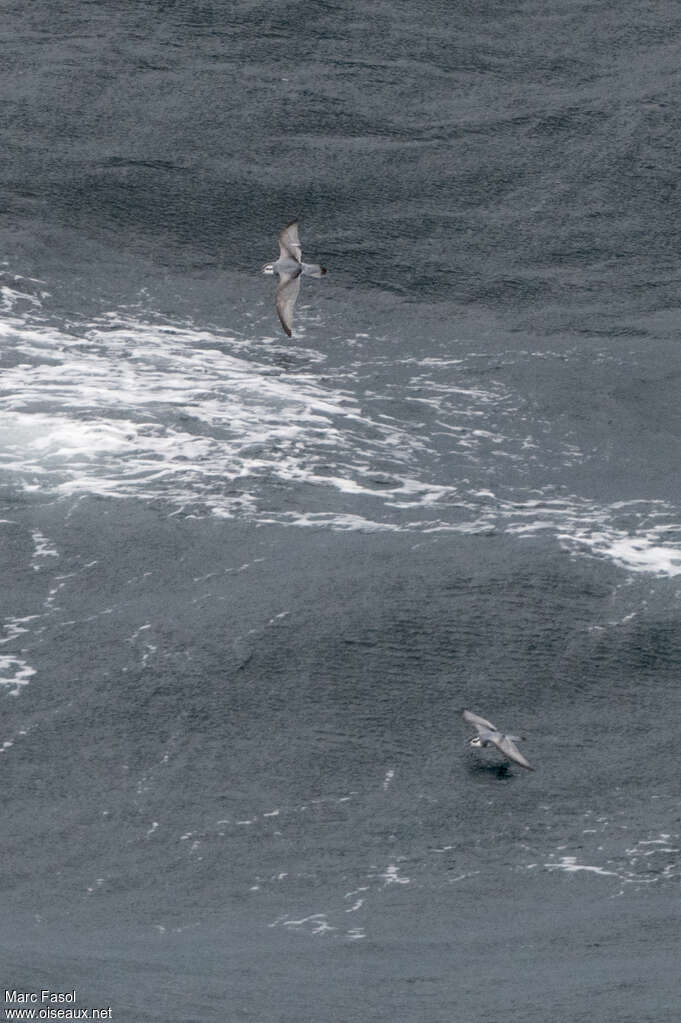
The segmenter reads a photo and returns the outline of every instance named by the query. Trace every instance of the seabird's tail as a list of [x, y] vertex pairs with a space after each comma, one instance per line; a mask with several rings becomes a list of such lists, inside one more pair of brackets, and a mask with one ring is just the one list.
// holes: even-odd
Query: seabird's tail
[[326, 268], [316, 264], [311, 264], [303, 263], [303, 272], [306, 276], [310, 276], [318, 278], [326, 274], [327, 272]]

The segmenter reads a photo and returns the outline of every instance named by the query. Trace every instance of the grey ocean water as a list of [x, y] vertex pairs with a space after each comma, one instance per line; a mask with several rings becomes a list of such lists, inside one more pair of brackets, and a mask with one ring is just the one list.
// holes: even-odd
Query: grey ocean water
[[[8, 991], [76, 991], [78, 1008], [108, 1007], [120, 1023], [232, 1021], [582, 1021], [663, 1023], [677, 1020], [681, 813], [679, 805], [681, 518], [679, 375], [679, 9], [670, 3], [524, 2], [129, 2], [2, 4], [0, 271], [0, 660], [2, 815], [0, 982]], [[326, 279], [303, 281], [292, 340], [281, 333], [263, 263], [275, 257], [278, 229], [298, 215], [305, 255], [330, 267]], [[523, 748], [536, 771], [498, 773], [496, 762], [465, 747], [464, 706], [527, 738]]]

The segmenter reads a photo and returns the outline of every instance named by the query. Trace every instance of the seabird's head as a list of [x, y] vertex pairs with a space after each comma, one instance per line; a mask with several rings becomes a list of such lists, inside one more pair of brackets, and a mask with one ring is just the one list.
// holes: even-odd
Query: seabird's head
[[321, 274], [324, 275], [328, 273], [327, 268], [322, 266], [320, 269]]
[[476, 736], [468, 740], [468, 744], [472, 747], [477, 748], [482, 748], [482, 742], [480, 736]]
[[272, 262], [264, 264], [262, 271], [265, 274], [270, 274], [270, 275], [274, 274], [274, 265]]

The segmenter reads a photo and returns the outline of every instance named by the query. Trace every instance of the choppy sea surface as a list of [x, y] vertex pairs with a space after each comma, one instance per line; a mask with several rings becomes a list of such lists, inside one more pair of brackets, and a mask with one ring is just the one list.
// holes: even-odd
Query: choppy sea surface
[[[676, 743], [681, 702], [681, 515], [678, 317], [678, 12], [666, 3], [306, 3], [75, 3], [6, 4], [0, 33], [3, 143], [0, 273], [0, 753], [3, 781], [1, 970], [6, 992], [73, 991], [79, 1008], [109, 1007], [119, 1021], [481, 1020], [676, 1021], [681, 830]], [[291, 340], [280, 331], [264, 261], [275, 257], [280, 227], [299, 216], [304, 254], [329, 266], [325, 279], [303, 281]], [[466, 747], [465, 706], [524, 736], [531, 774]]]

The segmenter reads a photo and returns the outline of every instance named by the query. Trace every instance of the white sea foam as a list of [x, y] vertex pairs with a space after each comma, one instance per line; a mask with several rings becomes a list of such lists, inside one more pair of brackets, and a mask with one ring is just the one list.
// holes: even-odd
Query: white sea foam
[[0, 655], [0, 685], [9, 687], [9, 695], [18, 696], [23, 686], [27, 685], [31, 677], [36, 674], [36, 670], [29, 665], [26, 661], [21, 658], [10, 655]]
[[[366, 419], [350, 393], [322, 386], [311, 373], [288, 373], [223, 351], [229, 340], [204, 332], [112, 320], [92, 328], [83, 339], [34, 327], [5, 325], [5, 335], [28, 360], [6, 370], [1, 385], [0, 468], [31, 486], [62, 494], [85, 492], [120, 496], [163, 497], [179, 503], [196, 505], [223, 516], [258, 507], [259, 482], [274, 479], [329, 488], [344, 494], [384, 497], [386, 490], [399, 494], [429, 488], [403, 475], [412, 458], [424, 445], [401, 429]], [[378, 456], [403, 472], [387, 487], [373, 485], [371, 462]]]
[[[74, 335], [41, 320], [39, 291], [32, 285], [22, 299], [21, 282], [10, 281], [3, 290], [5, 314], [0, 326], [4, 348], [16, 354], [0, 378], [0, 473], [10, 485], [59, 497], [84, 494], [162, 500], [182, 515], [246, 516], [257, 521], [339, 530], [484, 533], [505, 532], [521, 537], [553, 536], [570, 554], [608, 559], [630, 571], [672, 577], [681, 574], [681, 516], [675, 508], [656, 499], [602, 505], [548, 484], [541, 490], [527, 490], [528, 473], [549, 475], [582, 457], [576, 445], [529, 416], [523, 400], [492, 380], [485, 387], [468, 386], [463, 371], [474, 355], [423, 359], [366, 356], [335, 372], [324, 373], [323, 355], [291, 346], [262, 346], [186, 325], [145, 322], [128, 315], [110, 314]], [[36, 532], [35, 570], [59, 555], [48, 539]], [[304, 369], [284, 369], [271, 360], [283, 356], [304, 361]]]
[[[580, 856], [568, 853], [557, 856], [569, 847], [567, 843], [556, 846], [556, 853], [551, 853], [543, 866], [547, 871], [559, 871], [569, 874], [584, 874], [617, 879], [620, 885], [635, 886], [644, 886], [678, 880], [681, 875], [680, 837], [678, 833], [659, 832], [655, 837], [640, 838], [632, 844], [625, 844], [621, 832], [628, 831], [628, 825], [620, 823], [616, 827], [604, 817], [595, 821], [601, 827], [581, 829], [582, 836], [599, 836], [594, 839], [582, 838], [579, 842]], [[581, 848], [588, 843], [588, 851]]]
[[379, 876], [383, 881], [384, 886], [395, 884], [403, 885], [410, 883], [410, 878], [401, 875], [399, 866], [395, 864], [389, 864], [384, 871]]
[[40, 531], [36, 530], [32, 532], [32, 537], [34, 544], [34, 554], [32, 560], [32, 566], [35, 571], [39, 571], [44, 565], [46, 559], [59, 557], [59, 553], [50, 540], [43, 535]]
[[561, 870], [570, 873], [590, 873], [597, 874], [601, 876], [608, 876], [619, 877], [620, 875], [615, 871], [605, 869], [599, 866], [588, 865], [578, 863], [576, 857], [572, 856], [562, 856], [558, 862], [549, 862], [544, 864], [544, 867], [549, 870]]
[[10, 642], [20, 635], [29, 631], [25, 623], [38, 619], [41, 615], [30, 615], [22, 617], [9, 617], [3, 622], [2, 627], [5, 634], [0, 640], [0, 646]]
[[321, 935], [336, 931], [336, 927], [329, 924], [327, 914], [319, 912], [308, 915], [298, 919], [281, 917], [271, 923], [269, 927], [281, 926], [289, 930], [295, 931], [306, 932], [313, 935]]
[[[659, 528], [649, 528], [646, 533], [631, 536], [612, 528], [601, 530], [596, 529], [590, 533], [579, 531], [572, 536], [559, 535], [559, 539], [566, 540], [570, 547], [581, 543], [598, 555], [608, 557], [624, 567], [634, 571], [672, 577], [681, 574], [681, 543], [677, 537], [681, 537], [681, 525], [665, 525]], [[672, 544], [665, 546], [655, 542], [656, 538], [660, 533], [673, 534]]]

